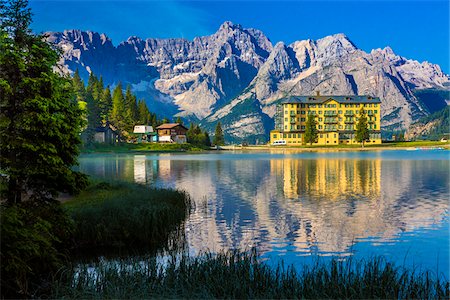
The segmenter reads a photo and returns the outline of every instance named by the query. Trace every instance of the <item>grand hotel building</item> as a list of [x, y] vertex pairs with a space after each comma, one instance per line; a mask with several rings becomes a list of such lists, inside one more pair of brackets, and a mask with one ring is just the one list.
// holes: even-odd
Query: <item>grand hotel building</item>
[[314, 115], [317, 124], [318, 134], [318, 139], [313, 145], [357, 144], [355, 137], [356, 125], [359, 119], [361, 108], [366, 113], [370, 134], [370, 138], [367, 144], [381, 144], [380, 119], [380, 105], [381, 101], [378, 97], [364, 96], [325, 96], [318, 94], [315, 96], [293, 96], [283, 100], [277, 105], [277, 109], [275, 117], [275, 129], [270, 132], [270, 143], [272, 144], [276, 141], [286, 141], [286, 145], [292, 146], [305, 144], [304, 136], [308, 115]]

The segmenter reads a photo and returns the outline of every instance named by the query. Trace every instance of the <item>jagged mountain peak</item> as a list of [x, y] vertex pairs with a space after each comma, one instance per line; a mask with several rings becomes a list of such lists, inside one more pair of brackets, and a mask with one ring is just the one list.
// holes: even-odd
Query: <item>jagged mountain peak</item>
[[219, 28], [219, 32], [221, 30], [237, 30], [235, 29], [241, 30], [243, 29], [242, 25], [238, 24], [234, 24], [234, 23], [230, 21], [226, 21], [222, 23]]
[[[427, 112], [414, 95], [414, 89], [448, 86], [450, 80], [438, 66], [427, 62], [421, 63], [398, 56], [390, 47], [372, 50], [369, 54], [359, 49], [345, 34], [339, 33], [315, 40], [310, 39], [300, 40], [287, 45], [283, 41], [273, 45], [262, 31], [226, 21], [213, 34], [188, 40], [180, 38], [167, 39], [149, 38], [144, 40], [134, 35], [114, 47], [106, 35], [90, 31], [72, 30], [50, 34], [48, 40], [56, 44], [64, 51], [63, 63], [68, 73], [79, 68], [81, 77], [86, 80], [90, 71], [103, 76], [105, 83], [113, 85], [120, 81], [125, 84], [130, 84], [140, 98], [145, 98], [149, 107], [156, 112], [169, 117], [175, 114], [197, 121], [216, 122], [207, 116], [229, 116], [228, 123], [224, 122], [224, 133], [241, 137], [254, 134], [251, 130], [267, 131], [274, 127], [271, 120], [275, 111], [275, 104], [280, 98], [290, 95], [308, 94], [317, 90], [331, 94], [368, 94], [382, 97], [382, 126], [393, 128], [404, 127]], [[245, 134], [238, 134], [243, 119], [252, 124]]]

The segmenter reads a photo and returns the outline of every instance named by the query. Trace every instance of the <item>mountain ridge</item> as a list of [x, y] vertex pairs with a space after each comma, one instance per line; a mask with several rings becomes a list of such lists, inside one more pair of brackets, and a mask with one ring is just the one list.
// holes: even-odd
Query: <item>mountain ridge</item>
[[[309, 39], [294, 42], [288, 45], [283, 42], [273, 43], [260, 30], [248, 28], [227, 21], [222, 24], [214, 34], [195, 38], [191, 41], [182, 38], [166, 39], [143, 39], [133, 36], [115, 46], [107, 35], [89, 31], [84, 32], [75, 30], [49, 33], [47, 39], [63, 49], [62, 64], [64, 72], [72, 72], [78, 68], [84, 80], [90, 72], [103, 76], [106, 83], [114, 85], [119, 81], [130, 85], [140, 98], [144, 98], [149, 106], [158, 112], [180, 116], [190, 121], [200, 122], [210, 128], [221, 118], [229, 114], [235, 116], [222, 124], [229, 140], [251, 139], [268, 133], [273, 125], [274, 107], [281, 97], [292, 95], [306, 95], [319, 91], [323, 94], [366, 94], [382, 98], [382, 127], [387, 130], [406, 128], [416, 120], [430, 113], [427, 107], [415, 95], [415, 90], [432, 88], [445, 89], [450, 85], [449, 77], [437, 65], [408, 59], [394, 53], [390, 47], [374, 49], [369, 53], [359, 49], [346, 35], [341, 33], [314, 40]], [[234, 107], [246, 107], [240, 120], [237, 113], [232, 111]], [[242, 104], [249, 99], [256, 102], [250, 106]], [[240, 125], [244, 134], [239, 134]], [[251, 106], [255, 111], [247, 111]]]

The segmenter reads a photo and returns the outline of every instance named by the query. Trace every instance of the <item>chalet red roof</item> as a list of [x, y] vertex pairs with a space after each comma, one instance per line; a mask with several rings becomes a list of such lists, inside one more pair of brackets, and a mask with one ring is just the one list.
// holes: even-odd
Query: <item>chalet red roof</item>
[[166, 123], [161, 125], [155, 128], [158, 129], [170, 129], [174, 128], [178, 126], [180, 126], [187, 130], [189, 128], [187, 128], [181, 124], [177, 123]]

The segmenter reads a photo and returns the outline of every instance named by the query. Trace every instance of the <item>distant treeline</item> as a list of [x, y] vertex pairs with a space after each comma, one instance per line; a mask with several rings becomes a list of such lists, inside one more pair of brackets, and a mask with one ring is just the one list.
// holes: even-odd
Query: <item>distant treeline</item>
[[439, 139], [445, 134], [450, 134], [450, 106], [446, 106], [446, 107], [430, 115], [421, 118], [414, 124], [422, 124], [424, 125], [430, 122], [437, 121], [436, 124], [430, 131], [425, 138], [435, 140]]
[[[166, 118], [160, 119], [157, 115], [149, 110], [144, 100], [138, 100], [136, 96], [132, 93], [130, 84], [127, 86], [124, 94], [122, 83], [120, 81], [112, 92], [110, 86], [105, 86], [101, 75], [98, 79], [92, 71], [86, 86], [76, 70], [72, 80], [77, 101], [84, 112], [85, 125], [82, 135], [85, 143], [92, 143], [94, 134], [97, 127], [104, 125], [108, 122], [118, 130], [122, 140], [130, 140], [133, 135], [133, 129], [135, 125], [149, 125], [155, 128], [161, 124], [171, 122]], [[191, 123], [187, 135], [187, 139], [189, 143], [198, 145], [211, 146], [210, 138], [207, 132], [202, 130], [199, 125]], [[175, 122], [183, 125], [183, 121], [178, 117]]]
[[77, 70], [73, 77], [73, 84], [76, 97], [80, 106], [84, 111], [85, 120], [86, 122], [83, 134], [87, 142], [91, 142], [96, 128], [108, 122], [112, 124], [119, 132], [122, 137], [128, 138], [133, 131], [135, 125], [140, 124], [151, 125], [155, 127], [163, 123], [163, 120], [159, 120], [155, 113], [150, 112], [144, 100], [137, 100], [136, 96], [132, 93], [130, 85], [128, 85], [124, 95], [122, 85], [120, 82], [114, 89], [112, 93], [109, 85], [105, 87], [102, 77], [98, 78], [92, 73], [91, 73], [86, 87], [82, 81]]

